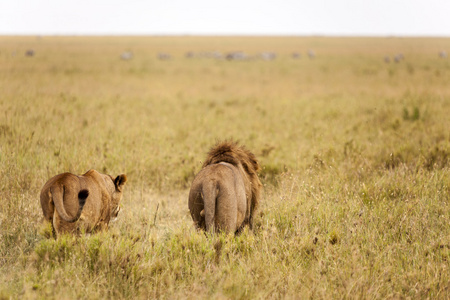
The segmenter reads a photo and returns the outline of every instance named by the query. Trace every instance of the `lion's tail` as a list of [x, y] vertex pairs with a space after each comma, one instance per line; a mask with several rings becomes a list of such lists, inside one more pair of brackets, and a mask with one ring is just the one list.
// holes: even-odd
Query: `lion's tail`
[[204, 184], [202, 188], [202, 193], [204, 205], [204, 209], [200, 213], [201, 216], [204, 215], [205, 219], [206, 230], [212, 232], [215, 228], [214, 223], [215, 225], [215, 215], [216, 203], [218, 192], [217, 186], [213, 182], [209, 182], [209, 184]]
[[86, 188], [78, 192], [78, 201], [79, 205], [77, 213], [74, 217], [69, 216], [65, 210], [63, 198], [64, 198], [64, 186], [60, 184], [55, 187], [52, 187], [50, 191], [50, 195], [53, 202], [60, 217], [65, 221], [71, 223], [76, 222], [80, 217], [87, 198], [89, 196], [89, 192]]

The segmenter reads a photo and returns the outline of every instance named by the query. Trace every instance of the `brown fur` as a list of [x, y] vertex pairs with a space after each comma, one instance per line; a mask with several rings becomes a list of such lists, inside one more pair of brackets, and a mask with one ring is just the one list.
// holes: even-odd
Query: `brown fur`
[[44, 219], [52, 224], [53, 233], [55, 237], [63, 233], [78, 233], [83, 232], [87, 233], [97, 230], [107, 230], [111, 218], [116, 218], [120, 210], [119, 203], [122, 197], [123, 187], [128, 178], [123, 174], [118, 176], [114, 179], [109, 175], [102, 174], [94, 170], [90, 170], [81, 176], [68, 173], [63, 173], [55, 176], [46, 182], [41, 192], [40, 198]]
[[227, 232], [239, 232], [247, 223], [252, 230], [254, 214], [258, 207], [262, 189], [262, 185], [258, 177], [257, 172], [260, 168], [259, 164], [254, 154], [245, 148], [232, 141], [227, 141], [216, 144], [208, 153], [207, 158], [203, 164], [203, 168], [196, 176], [192, 184], [189, 196], [189, 208], [196, 227], [209, 231], [218, 230], [224, 230]]

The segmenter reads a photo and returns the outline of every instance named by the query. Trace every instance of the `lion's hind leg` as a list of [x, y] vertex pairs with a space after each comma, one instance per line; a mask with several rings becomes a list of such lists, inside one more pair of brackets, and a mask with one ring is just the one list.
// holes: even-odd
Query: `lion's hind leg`
[[189, 207], [192, 219], [196, 228], [197, 229], [202, 230], [206, 230], [205, 217], [205, 213], [203, 195], [201, 191], [201, 185], [195, 189], [191, 190], [189, 198]]

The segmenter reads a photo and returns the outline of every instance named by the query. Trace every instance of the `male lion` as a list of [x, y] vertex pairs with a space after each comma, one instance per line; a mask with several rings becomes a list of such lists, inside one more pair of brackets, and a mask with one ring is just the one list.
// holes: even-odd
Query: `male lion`
[[78, 233], [83, 232], [88, 233], [98, 229], [101, 230], [106, 230], [111, 219], [115, 219], [120, 211], [119, 203], [122, 197], [123, 188], [128, 178], [123, 174], [118, 176], [114, 179], [109, 175], [102, 174], [94, 170], [90, 170], [83, 175], [79, 176], [69, 173], [59, 174], [47, 181], [42, 190], [40, 196], [40, 200], [45, 220], [49, 221], [52, 225], [52, 229], [54, 238], [63, 233]]
[[189, 209], [196, 227], [208, 231], [223, 230], [227, 232], [238, 233], [247, 223], [252, 230], [254, 214], [258, 206], [262, 185], [258, 177], [257, 172], [260, 168], [255, 155], [245, 148], [232, 141], [226, 141], [219, 143], [210, 150], [201, 170], [196, 176], [193, 181], [189, 195]]

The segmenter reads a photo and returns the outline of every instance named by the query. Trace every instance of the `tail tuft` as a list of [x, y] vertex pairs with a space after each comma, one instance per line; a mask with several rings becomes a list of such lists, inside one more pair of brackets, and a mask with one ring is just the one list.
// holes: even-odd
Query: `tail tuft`
[[89, 191], [86, 189], [84, 189], [80, 191], [78, 195], [79, 203], [79, 204], [81, 208], [85, 205], [86, 199], [87, 199], [89, 195]]

